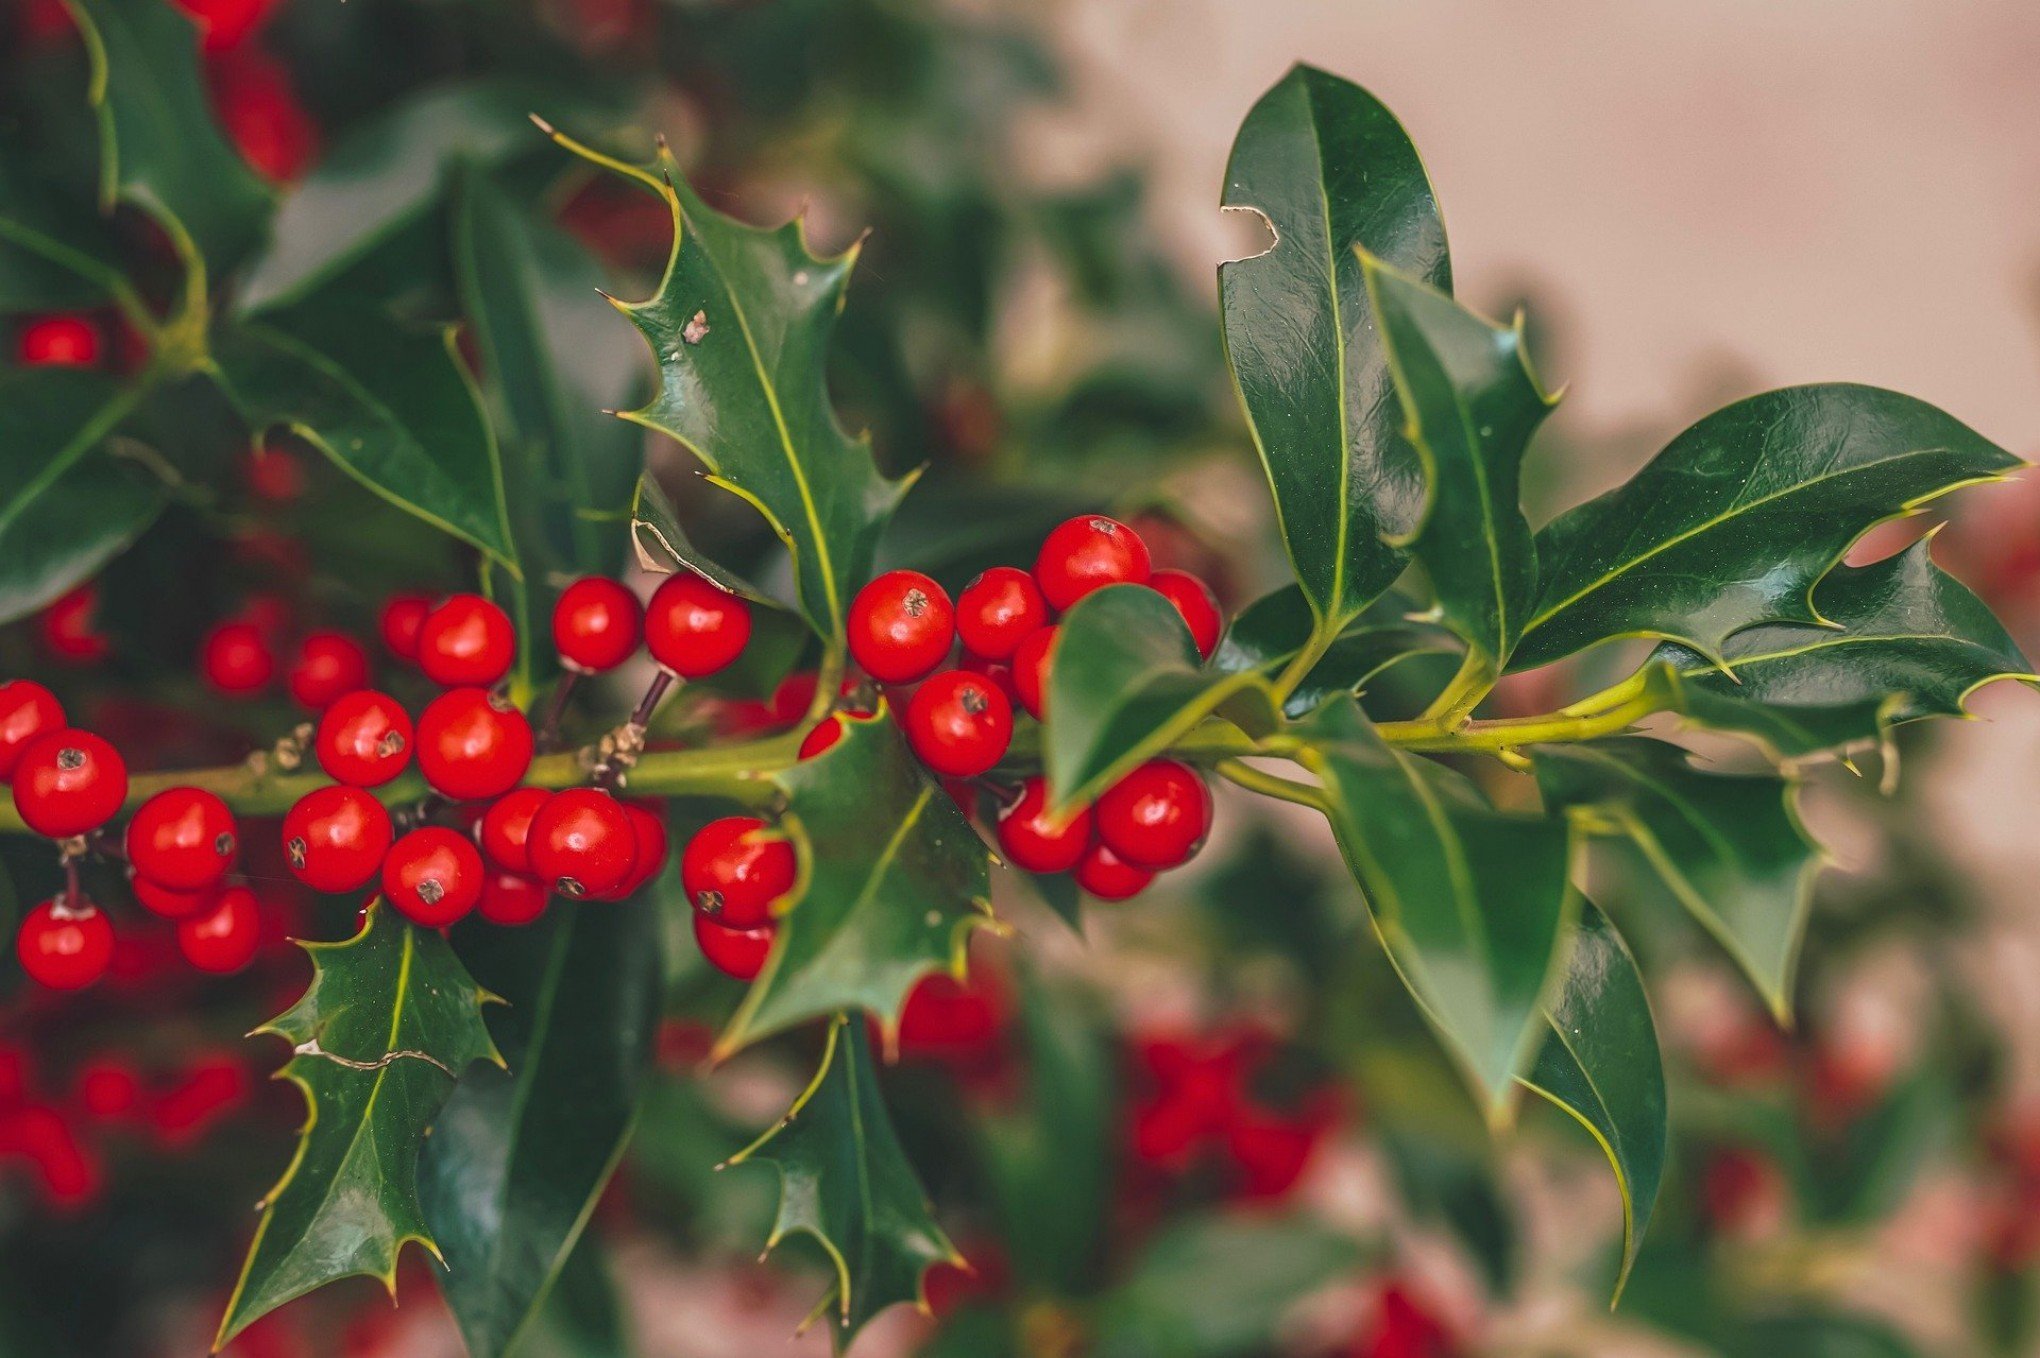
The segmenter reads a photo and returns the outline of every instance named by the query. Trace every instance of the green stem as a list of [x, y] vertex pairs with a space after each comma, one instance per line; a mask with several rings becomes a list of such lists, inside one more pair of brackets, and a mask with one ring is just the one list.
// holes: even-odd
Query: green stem
[[1304, 645], [1285, 667], [1273, 684], [1278, 709], [1291, 695], [1328, 651], [1337, 639], [1340, 628], [1321, 621]]
[[1321, 789], [1255, 768], [1235, 759], [1224, 759], [1214, 766], [1214, 771], [1229, 782], [1261, 795], [1322, 811], [1327, 807]]
[[818, 670], [816, 688], [808, 710], [801, 723], [802, 727], [812, 726], [828, 714], [838, 699], [846, 664], [843, 646], [836, 644], [826, 645]]
[[1634, 692], [1617, 702], [1603, 704], [1584, 715], [1571, 710], [1531, 717], [1471, 723], [1457, 731], [1442, 731], [1434, 724], [1421, 721], [1381, 723], [1377, 729], [1385, 741], [1400, 748], [1429, 753], [1497, 753], [1539, 743], [1575, 743], [1617, 733], [1643, 718], [1665, 709], [1646, 685], [1637, 685]]
[[1476, 649], [1469, 648], [1459, 669], [1446, 687], [1418, 719], [1444, 730], [1454, 730], [1464, 725], [1474, 710], [1493, 687], [1495, 674], [1485, 655]]

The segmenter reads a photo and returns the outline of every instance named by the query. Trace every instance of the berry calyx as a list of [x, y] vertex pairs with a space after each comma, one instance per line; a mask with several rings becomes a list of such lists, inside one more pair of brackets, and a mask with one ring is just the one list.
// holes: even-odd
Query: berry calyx
[[982, 774], [998, 763], [1009, 747], [1013, 730], [1012, 707], [1003, 690], [989, 678], [959, 670], [949, 670], [931, 677], [916, 691], [907, 708], [903, 725], [910, 745], [921, 762], [942, 775], [965, 778]]
[[260, 927], [259, 902], [254, 892], [245, 886], [233, 886], [220, 893], [212, 909], [177, 921], [176, 940], [181, 954], [195, 968], [212, 974], [227, 974], [240, 971], [252, 961], [258, 948]]
[[73, 313], [51, 313], [24, 320], [16, 334], [16, 357], [22, 367], [92, 367], [100, 363], [106, 346], [99, 328], [87, 317]]
[[222, 799], [207, 790], [189, 787], [167, 789], [143, 802], [128, 823], [125, 842], [129, 863], [137, 877], [174, 891], [193, 892], [215, 885], [234, 863], [237, 851], [235, 818]]
[[295, 876], [313, 890], [331, 893], [354, 891], [374, 879], [392, 842], [393, 828], [387, 811], [373, 794], [353, 786], [337, 785], [317, 789], [299, 799], [283, 819], [282, 832], [286, 863]]
[[1101, 841], [1089, 845], [1073, 872], [1080, 888], [1105, 901], [1119, 901], [1129, 899], [1144, 890], [1153, 880], [1154, 872], [1123, 860]]
[[11, 777], [13, 802], [24, 823], [41, 835], [59, 839], [82, 834], [102, 826], [118, 812], [127, 796], [128, 776], [124, 761], [109, 741], [75, 728], [65, 728], [42, 735], [22, 750]]
[[61, 895], [36, 906], [23, 920], [16, 938], [16, 952], [25, 974], [50, 989], [78, 990], [97, 981], [107, 970], [114, 948], [113, 930], [105, 915], [87, 900], [72, 908]]
[[438, 826], [428, 826], [413, 830], [396, 840], [384, 858], [381, 871], [382, 893], [398, 911], [420, 926], [439, 928], [449, 926], [470, 912], [478, 902], [488, 873], [478, 850], [468, 839], [453, 830]]
[[1202, 658], [1209, 659], [1218, 644], [1224, 628], [1224, 621], [1215, 595], [1204, 581], [1189, 572], [1171, 568], [1153, 571], [1147, 581], [1148, 585], [1169, 600], [1183, 618]]
[[30, 680], [14, 680], [0, 685], [0, 781], [7, 781], [23, 751], [40, 735], [64, 727], [66, 720], [61, 704], [47, 688]]
[[624, 805], [608, 792], [592, 788], [571, 788], [552, 795], [532, 818], [527, 841], [531, 873], [556, 893], [573, 899], [598, 898], [621, 887], [630, 878], [636, 865], [637, 838]]
[[1098, 838], [1120, 858], [1138, 867], [1154, 870], [1171, 868], [1186, 862], [1201, 845], [1211, 823], [1212, 797], [1202, 777], [1190, 767], [1173, 760], [1153, 760], [1134, 769], [1100, 796], [1095, 810]]
[[276, 659], [267, 634], [257, 623], [243, 620], [232, 620], [215, 625], [201, 640], [199, 654], [200, 672], [206, 683], [218, 692], [230, 696], [248, 696], [259, 692], [270, 684], [276, 674]]
[[339, 631], [314, 631], [304, 638], [287, 676], [288, 691], [299, 704], [314, 711], [323, 711], [343, 696], [366, 687], [369, 681], [369, 660], [365, 649], [352, 637]]
[[542, 915], [550, 898], [543, 883], [534, 878], [508, 870], [494, 869], [487, 873], [477, 908], [481, 917], [491, 923], [504, 926], [519, 926], [531, 923]]
[[1011, 670], [1012, 684], [1022, 707], [1037, 720], [1045, 719], [1046, 696], [1053, 648], [1060, 630], [1052, 625], [1031, 634], [1021, 645], [1014, 657]]
[[1075, 867], [1090, 844], [1093, 826], [1093, 809], [1084, 806], [1061, 820], [1050, 817], [1046, 778], [1035, 776], [1024, 781], [1019, 797], [998, 812], [997, 839], [1002, 853], [1014, 865], [1029, 872], [1045, 874], [1068, 872]]
[[772, 904], [792, 892], [797, 876], [797, 859], [792, 845], [756, 817], [732, 816], [709, 822], [689, 841], [681, 857], [681, 878], [684, 891], [696, 911], [732, 931], [758, 930], [773, 924]]
[[797, 758], [803, 761], [816, 757], [837, 744], [846, 732], [850, 719], [868, 719], [874, 715], [866, 710], [846, 709], [832, 713], [807, 732], [798, 747]]
[[338, 782], [359, 787], [377, 787], [397, 777], [411, 761], [415, 735], [410, 717], [394, 698], [377, 690], [359, 689], [333, 701], [320, 721], [315, 740], [315, 755], [322, 769]]
[[479, 800], [501, 795], [517, 785], [529, 767], [534, 752], [534, 736], [524, 714], [485, 688], [451, 689], [428, 705], [417, 723], [418, 762], [429, 786], [455, 800]]
[[415, 661], [418, 654], [420, 636], [424, 620], [432, 609], [432, 602], [426, 595], [413, 593], [391, 595], [385, 602], [378, 616], [378, 631], [384, 646], [396, 658], [407, 661]]
[[770, 925], [751, 930], [740, 930], [727, 927], [697, 911], [693, 920], [694, 937], [706, 960], [719, 970], [739, 981], [751, 982], [760, 974], [769, 955], [777, 929]]
[[502, 608], [477, 594], [455, 594], [430, 612], [419, 627], [416, 661], [427, 677], [441, 686], [490, 686], [502, 678], [514, 660], [516, 645], [515, 627]]
[[137, 902], [152, 913], [162, 918], [174, 920], [181, 919], [209, 908], [218, 894], [217, 884], [189, 891], [179, 891], [164, 887], [143, 876], [135, 875], [130, 877], [130, 885]]
[[689, 572], [680, 572], [665, 578], [646, 607], [644, 626], [646, 644], [657, 664], [683, 678], [700, 678], [718, 672], [736, 660], [749, 640], [752, 626], [748, 602]]
[[1064, 522], [1045, 536], [1033, 572], [1047, 603], [1059, 611], [1066, 610], [1092, 591], [1114, 583], [1146, 583], [1151, 567], [1149, 550], [1138, 534], [1121, 522], [1099, 515], [1081, 515]]
[[491, 803], [476, 826], [476, 839], [486, 857], [497, 866], [514, 873], [527, 874], [531, 871], [528, 837], [533, 819], [538, 811], [553, 796], [546, 788], [522, 787], [511, 791]]
[[850, 653], [862, 670], [883, 683], [912, 683], [928, 675], [947, 657], [955, 635], [955, 610], [947, 593], [931, 577], [911, 570], [894, 570], [876, 577], [860, 590], [849, 611], [846, 628]]
[[971, 654], [990, 661], [1010, 660], [1028, 636], [1050, 623], [1048, 604], [1032, 575], [1016, 566], [997, 566], [980, 573], [961, 593], [956, 605], [956, 627], [962, 643]]
[[560, 657], [568, 667], [588, 673], [601, 673], [619, 666], [636, 652], [643, 635], [643, 610], [635, 594], [616, 580], [589, 576], [571, 583], [559, 596], [552, 618], [553, 638]]

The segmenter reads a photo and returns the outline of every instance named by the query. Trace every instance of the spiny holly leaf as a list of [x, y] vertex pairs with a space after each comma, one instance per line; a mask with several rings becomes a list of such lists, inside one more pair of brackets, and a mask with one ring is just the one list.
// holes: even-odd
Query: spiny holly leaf
[[851, 440], [837, 423], [825, 382], [829, 340], [858, 247], [826, 260], [810, 253], [799, 218], [775, 230], [756, 229], [709, 209], [684, 181], [670, 155], [662, 151], [657, 174], [625, 170], [666, 198], [674, 223], [674, 246], [658, 292], [643, 303], [618, 304], [649, 343], [663, 378], [655, 400], [625, 417], [681, 440], [708, 466], [713, 481], [754, 504], [791, 551], [802, 611], [824, 642], [838, 644], [851, 599], [870, 573], [879, 533], [913, 479], [889, 480], [878, 469], [866, 440]]
[[780, 1172], [781, 1196], [767, 1251], [796, 1231], [811, 1236], [828, 1255], [836, 1275], [834, 1287], [815, 1312], [837, 1311], [839, 1347], [880, 1310], [900, 1301], [925, 1306], [923, 1275], [934, 1264], [963, 1262], [937, 1223], [884, 1107], [872, 1055], [860, 1021], [840, 1015], [830, 1022], [820, 1069], [785, 1117], [760, 1139], [731, 1158], [728, 1164], [771, 1163]]
[[870, 1012], [891, 1043], [907, 993], [922, 976], [944, 968], [962, 977], [969, 933], [990, 924], [988, 851], [957, 806], [917, 761], [882, 706], [876, 717], [846, 720], [844, 735], [828, 752], [772, 776], [788, 801], [781, 823], [798, 851], [801, 874], [792, 894], [774, 906], [779, 918], [775, 942], [761, 972], [714, 1049], [717, 1059], [795, 1024], [840, 1010]]
[[459, 947], [479, 982], [508, 1003], [490, 1011], [490, 1029], [508, 1062], [508, 1070], [479, 1066], [462, 1075], [427, 1141], [419, 1169], [424, 1216], [448, 1267], [441, 1289], [473, 1356], [491, 1358], [509, 1352], [540, 1311], [581, 1235], [583, 1225], [624, 1148], [647, 1069], [661, 1001], [662, 969], [656, 908], [649, 899], [619, 904], [555, 902], [540, 923], [511, 930], [477, 923], [460, 931]]
[[[76, 308], [100, 304], [119, 286], [118, 255], [108, 222], [86, 195], [67, 198], [22, 145], [0, 150], [0, 313]], [[17, 129], [15, 136], [24, 142], [29, 138]]]
[[295, 1050], [279, 1075], [301, 1087], [309, 1110], [296, 1155], [264, 1200], [254, 1240], [220, 1326], [216, 1349], [270, 1310], [340, 1277], [376, 1276], [394, 1293], [395, 1270], [402, 1245], [413, 1240], [438, 1253], [417, 1195], [417, 1163], [426, 1134], [462, 1070], [478, 1060], [501, 1062], [482, 1018], [482, 1005], [489, 997], [468, 975], [441, 934], [412, 927], [384, 904], [371, 905], [359, 934], [341, 943], [301, 943], [313, 960], [315, 975], [304, 996], [286, 1012], [255, 1031], [283, 1037]]
[[651, 473], [643, 473], [638, 480], [630, 508], [631, 529], [637, 562], [643, 570], [666, 575], [685, 570], [699, 575], [727, 591], [772, 608], [782, 608], [782, 602], [738, 574], [720, 566], [695, 546], [680, 523], [675, 507]]
[[[1283, 702], [1283, 714], [1291, 720], [1301, 719], [1342, 693], [1363, 697], [1372, 682], [1407, 659], [1461, 655], [1461, 648], [1445, 630], [1407, 616], [1413, 606], [1401, 599], [1384, 595], [1368, 607], [1328, 648]], [[1297, 585], [1281, 587], [1244, 608], [1227, 629], [1209, 664], [1213, 669], [1228, 674], [1252, 667], [1272, 680], [1308, 641], [1313, 627], [1308, 602]]]
[[1492, 1121], [1505, 1114], [1514, 1079], [1533, 1054], [1541, 1027], [1539, 1015], [1578, 901], [1568, 879], [1573, 837], [1564, 821], [1495, 812], [1460, 775], [1388, 746], [1349, 698], [1338, 698], [1319, 711], [1301, 731], [1308, 744], [1299, 758], [1323, 780], [1329, 820], [1392, 960], [1451, 1053], [1463, 1065]]
[[90, 576], [139, 536], [164, 505], [161, 485], [130, 462], [107, 453], [102, 446], [133, 410], [134, 395], [100, 374], [77, 370], [43, 370], [0, 374], [0, 492], [0, 623], [32, 613]]
[[118, 201], [133, 202], [161, 223], [174, 239], [186, 236], [213, 271], [224, 272], [246, 257], [259, 242], [274, 204], [271, 191], [224, 138], [214, 120], [199, 68], [197, 34], [190, 20], [166, 0], [64, 0], [84, 34], [92, 65], [90, 100], [99, 124], [101, 197], [106, 208]]
[[1388, 368], [1355, 247], [1362, 247], [1416, 279], [1449, 291], [1450, 275], [1444, 229], [1432, 189], [1413, 146], [1391, 113], [1359, 86], [1307, 66], [1296, 66], [1253, 107], [1239, 131], [1228, 162], [1223, 207], [1262, 215], [1275, 239], [1264, 253], [1221, 265], [1219, 279], [1224, 338], [1237, 389], [1274, 493], [1286, 547], [1312, 611], [1326, 632], [1336, 631], [1400, 574], [1404, 554], [1390, 543], [1417, 528], [1423, 501], [1423, 472], [1402, 434]]
[[1252, 733], [1264, 733], [1280, 723], [1271, 686], [1253, 669], [1228, 674], [1202, 667], [1196, 646], [1178, 610], [1156, 591], [1135, 585], [1118, 585], [1096, 591], [1075, 604], [1060, 622], [1046, 696], [1045, 764], [1054, 803], [1064, 806], [1089, 802], [1129, 770], [1154, 755], [1209, 716], [1219, 712]]
[[1891, 726], [1929, 716], [1963, 716], [1969, 695], [1985, 684], [2004, 679], [2033, 680], [2032, 666], [1984, 602], [1932, 563], [1931, 537], [1894, 556], [1860, 568], [1839, 568], [1824, 578], [1815, 593], [1816, 608], [1834, 627], [1781, 623], [1747, 629], [1729, 638], [1721, 654], [1734, 673], [1726, 675], [1699, 653], [1677, 646], [1661, 647], [1653, 660], [1669, 665], [1680, 681], [1683, 713], [1700, 725], [1752, 735], [1784, 759], [1886, 737]]
[[1661, 741], [1627, 737], [1585, 745], [1541, 747], [1535, 751], [1536, 775], [1548, 805], [1579, 812], [1630, 838], [1676, 899], [1719, 941], [1751, 979], [1781, 1022], [1789, 1018], [1793, 975], [1821, 855], [1796, 813], [1797, 783], [1777, 776], [1711, 773], [1695, 768], [1685, 750]]
[[1527, 618], [1536, 587], [1537, 552], [1520, 504], [1520, 468], [1532, 435], [1557, 401], [1544, 393], [1528, 364], [1521, 326], [1496, 327], [1448, 297], [1362, 251], [1363, 271], [1405, 419], [1405, 434], [1420, 455], [1428, 488], [1423, 518], [1405, 544], [1429, 577], [1441, 617], [1467, 644], [1485, 679], [1500, 673]]
[[1622, 1193], [1624, 1244], [1613, 1297], [1618, 1301], [1643, 1240], [1663, 1176], [1667, 1135], [1667, 1102], [1661, 1058], [1655, 1026], [1638, 968], [1619, 932], [1591, 902], [1584, 903], [1564, 982], [1547, 1015], [1551, 1031], [1524, 1083], [1587, 1127], [1608, 1158]]
[[1913, 398], [1864, 385], [1828, 384], [1781, 389], [1732, 404], [1687, 429], [1627, 483], [1561, 516], [1536, 536], [1542, 579], [1538, 601], [1515, 658], [1518, 668], [1542, 664], [1610, 638], [1642, 636], [1673, 640], [1715, 660], [1736, 630], [1766, 622], [1822, 623], [1813, 589], [1866, 529], [1966, 484], [1998, 479], [2022, 463], [1943, 412]]

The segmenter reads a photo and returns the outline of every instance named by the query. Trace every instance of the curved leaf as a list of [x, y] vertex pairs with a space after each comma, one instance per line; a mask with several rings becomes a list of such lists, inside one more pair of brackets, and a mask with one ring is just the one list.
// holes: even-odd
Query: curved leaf
[[[85, 194], [68, 197], [59, 191], [39, 161], [31, 159], [24, 146], [0, 150], [0, 314], [93, 306], [104, 302], [120, 283], [119, 256], [110, 223]], [[15, 135], [25, 141], [26, 134], [17, 129]]]
[[[1285, 717], [1299, 720], [1342, 693], [1362, 697], [1374, 681], [1405, 661], [1427, 656], [1459, 656], [1461, 648], [1446, 631], [1411, 617], [1403, 599], [1386, 596], [1374, 602], [1328, 648], [1282, 703]], [[1289, 585], [1248, 604], [1231, 622], [1208, 664], [1223, 674], [1253, 668], [1272, 680], [1308, 641], [1313, 627], [1308, 603], [1299, 586]]]

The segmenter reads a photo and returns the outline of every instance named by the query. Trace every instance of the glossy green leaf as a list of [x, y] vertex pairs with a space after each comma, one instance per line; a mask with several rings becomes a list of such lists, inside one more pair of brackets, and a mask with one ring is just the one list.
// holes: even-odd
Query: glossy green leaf
[[65, 196], [24, 146], [0, 149], [0, 314], [85, 307], [100, 304], [111, 295], [121, 274], [119, 258], [108, 220], [84, 194], [74, 202]]
[[726, 569], [693, 544], [679, 520], [675, 507], [651, 473], [644, 473], [636, 485], [630, 509], [630, 524], [637, 562], [642, 569], [663, 575], [688, 570], [730, 592], [775, 609], [783, 606], [779, 600], [736, 573]]
[[93, 68], [89, 96], [99, 127], [102, 204], [132, 202], [158, 220], [174, 237], [186, 235], [212, 270], [223, 272], [243, 260], [260, 243], [274, 204], [272, 192], [225, 139], [213, 118], [199, 63], [197, 35], [191, 20], [167, 0], [65, 0], [85, 37]]
[[381, 307], [327, 297], [222, 331], [213, 347], [223, 383], [245, 419], [258, 431], [282, 428], [310, 443], [356, 479], [397, 506], [508, 564], [515, 563], [498, 450], [474, 389], [458, 361], [450, 333], [426, 333], [401, 326]]
[[418, 1156], [433, 1121], [462, 1071], [477, 1061], [501, 1062], [482, 1017], [486, 993], [476, 985], [439, 932], [415, 928], [378, 902], [353, 938], [337, 943], [303, 943], [316, 968], [309, 989], [291, 1009], [256, 1030], [283, 1038], [295, 1051], [279, 1075], [300, 1087], [309, 1110], [295, 1157], [263, 1201], [253, 1243], [219, 1328], [219, 1346], [268, 1311], [340, 1277], [375, 1276], [393, 1291], [401, 1247], [412, 1240], [438, 1252], [419, 1203]]
[[900, 1301], [924, 1305], [923, 1274], [935, 1264], [962, 1260], [937, 1223], [885, 1109], [870, 1048], [861, 1021], [840, 1016], [830, 1022], [820, 1069], [786, 1115], [756, 1142], [731, 1158], [729, 1164], [764, 1163], [777, 1168], [781, 1183], [780, 1206], [766, 1248], [769, 1252], [791, 1233], [808, 1234], [824, 1249], [836, 1275], [832, 1291], [817, 1307], [816, 1316], [833, 1309], [845, 1341], [881, 1310]]
[[1790, 1012], [1793, 975], [1821, 856], [1796, 815], [1797, 783], [1777, 776], [1713, 773], [1696, 768], [1685, 750], [1660, 741], [1629, 737], [1580, 745], [1539, 747], [1535, 752], [1537, 778], [1549, 805], [1581, 813], [1632, 840], [1672, 894], [1729, 952], [1782, 1021]]
[[99, 374], [78, 370], [0, 373], [0, 592], [0, 623], [39, 609], [96, 572], [144, 531], [164, 505], [162, 485], [132, 462], [109, 453], [103, 445], [133, 410], [134, 394]]
[[1699, 653], [1677, 646], [1662, 647], [1653, 659], [1669, 665], [1678, 677], [1684, 715], [1700, 725], [1752, 735], [1781, 757], [1790, 758], [1882, 738], [1898, 723], [1934, 716], [1960, 716], [1975, 689], [2002, 679], [2032, 680], [2032, 666], [1984, 602], [1932, 562], [1929, 538], [1881, 562], [1833, 571], [1817, 586], [1814, 604], [1831, 627], [1781, 623], [1745, 629], [1727, 640], [1721, 654], [1734, 673], [1726, 675]]
[[1280, 723], [1269, 681], [1254, 669], [1226, 673], [1202, 666], [1195, 644], [1178, 610], [1156, 591], [1134, 584], [1099, 589], [1078, 602], [1061, 618], [1048, 682], [1044, 762], [1054, 801], [1062, 805], [1087, 803], [1134, 766], [1157, 754], [1209, 716], [1222, 715], [1252, 733], [1264, 733]]
[[774, 907], [780, 919], [772, 952], [716, 1046], [718, 1058], [793, 1025], [841, 1010], [870, 1012], [890, 1041], [908, 992], [922, 976], [945, 969], [962, 976], [968, 936], [990, 923], [988, 850], [955, 804], [913, 756], [887, 712], [847, 723], [843, 737], [823, 755], [772, 775], [788, 803], [779, 823], [797, 849], [801, 871], [793, 893]]
[[1866, 529], [1967, 484], [2000, 478], [2020, 461], [1936, 408], [1897, 393], [1848, 383], [1785, 388], [1737, 402], [1691, 426], [1625, 484], [1560, 516], [1536, 536], [1542, 577], [1538, 601], [1515, 658], [1519, 668], [1545, 663], [1609, 638], [1641, 636], [1673, 640], [1714, 658], [1737, 630], [1765, 622], [1822, 623], [1813, 598], [1815, 586]]
[[441, 1289], [474, 1358], [505, 1355], [542, 1309], [625, 1145], [647, 1070], [660, 1009], [663, 971], [654, 903], [641, 898], [623, 904], [555, 902], [537, 924], [512, 930], [478, 923], [462, 930], [457, 941], [478, 982], [507, 1002], [489, 1011], [489, 1028], [509, 1068], [477, 1067], [464, 1073], [435, 1125], [419, 1170], [424, 1216], [449, 1270]]
[[[1463, 649], [1447, 631], [1409, 616], [1412, 606], [1399, 597], [1384, 596], [1373, 603], [1335, 640], [1284, 700], [1282, 713], [1291, 720], [1302, 719], [1342, 693], [1364, 698], [1375, 682], [1404, 662], [1422, 657], [1458, 657]], [[1313, 625], [1308, 602], [1297, 585], [1280, 588], [1247, 606], [1232, 621], [1210, 661], [1210, 668], [1228, 674], [1252, 667], [1273, 680], [1309, 640]]]
[[632, 173], [661, 188], [672, 214], [676, 235], [659, 291], [647, 301], [619, 305], [650, 345], [662, 377], [655, 399], [626, 417], [682, 441], [709, 467], [712, 481], [748, 501], [763, 514], [792, 554], [802, 612], [818, 634], [832, 645], [841, 637], [850, 602], [870, 574], [879, 534], [912, 479], [890, 480], [880, 472], [867, 442], [845, 435], [831, 407], [826, 380], [829, 340], [857, 251], [822, 260], [808, 249], [801, 220], [770, 231], [749, 226], [707, 208], [680, 175], [669, 154], [663, 155], [656, 178], [640, 170]]
[[1423, 517], [1404, 545], [1428, 575], [1441, 619], [1466, 642], [1486, 678], [1499, 675], [1525, 623], [1536, 591], [1537, 556], [1530, 528], [1520, 506], [1520, 471], [1531, 437], [1554, 405], [1530, 369], [1520, 326], [1494, 326], [1451, 298], [1362, 251], [1363, 272], [1406, 425], [1404, 432], [1422, 461], [1427, 490]]
[[1219, 287], [1226, 352], [1248, 422], [1273, 489], [1285, 544], [1313, 614], [1332, 631], [1354, 616], [1401, 572], [1404, 554], [1390, 543], [1416, 530], [1424, 499], [1423, 472], [1403, 433], [1356, 246], [1432, 286], [1450, 290], [1445, 232], [1430, 183], [1407, 135], [1389, 111], [1359, 86], [1304, 65], [1286, 74], [1250, 111], [1237, 136], [1227, 166], [1223, 207], [1261, 215], [1274, 238], [1265, 252], [1220, 266]]
[[1308, 743], [1300, 758], [1324, 783], [1329, 821], [1397, 970], [1471, 1081], [1492, 1119], [1505, 1113], [1515, 1077], [1530, 1061], [1542, 1032], [1541, 1010], [1558, 969], [1578, 900], [1569, 881], [1573, 836], [1564, 821], [1496, 812], [1459, 774], [1386, 745], [1350, 699], [1341, 698], [1324, 707], [1301, 732]]
[[1591, 902], [1584, 904], [1564, 980], [1547, 1014], [1550, 1031], [1524, 1083], [1584, 1125], [1609, 1159], [1623, 1197], [1623, 1250], [1613, 1296], [1618, 1300], [1643, 1240], [1663, 1177], [1667, 1136], [1667, 1098], [1658, 1038], [1641, 976], [1623, 938]]

